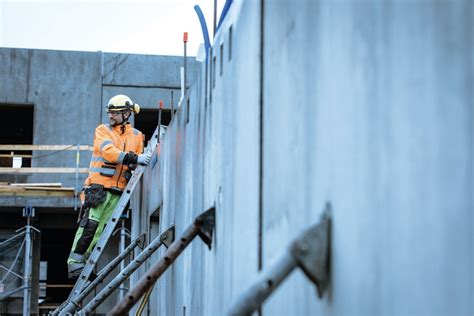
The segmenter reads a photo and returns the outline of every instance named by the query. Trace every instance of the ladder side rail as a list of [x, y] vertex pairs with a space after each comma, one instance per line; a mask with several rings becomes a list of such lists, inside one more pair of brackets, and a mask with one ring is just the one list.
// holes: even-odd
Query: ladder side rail
[[198, 216], [191, 225], [188, 226], [179, 239], [173, 242], [163, 255], [136, 284], [134, 288], [129, 291], [121, 301], [117, 303], [113, 309], [108, 315], [126, 315], [135, 304], [149, 289], [153, 287], [162, 274], [170, 267], [177, 258], [194, 239], [197, 236], [201, 237], [202, 241], [208, 245], [209, 249], [211, 248], [213, 230], [215, 226], [215, 208], [212, 207]]
[[118, 287], [151, 256], [151, 255], [165, 243], [165, 236], [168, 236], [168, 231], [172, 228], [174, 232], [174, 226], [172, 226], [163, 233], [158, 236], [126, 267], [103, 289], [81, 310], [79, 312], [80, 315], [87, 315], [93, 311], [99, 305]]
[[23, 288], [24, 288], [23, 293], [23, 315], [30, 315], [31, 305], [31, 295], [32, 273], [32, 258], [33, 248], [32, 237], [33, 231], [30, 225], [30, 219], [28, 216], [28, 223], [26, 227], [25, 242], [26, 240], [25, 249], [24, 269]]
[[132, 177], [129, 184], [126, 189], [126, 190], [122, 195], [112, 215], [96, 245], [89, 258], [86, 264], [71, 293], [72, 294], [71, 299], [79, 295], [89, 278], [111, 236], [119, 219], [123, 212], [140, 177], [143, 172], [144, 167], [140, 167], [139, 173], [136, 177]]
[[115, 268], [141, 243], [143, 243], [146, 234], [142, 234], [142, 235], [133, 241], [120, 255], [115, 258], [107, 265], [101, 270], [95, 280], [90, 283], [80, 294], [69, 302], [67, 304], [62, 311], [64, 313], [73, 312], [76, 308], [80, 306], [81, 301], [95, 289], [98, 285], [102, 283], [103, 281], [109, 274]]

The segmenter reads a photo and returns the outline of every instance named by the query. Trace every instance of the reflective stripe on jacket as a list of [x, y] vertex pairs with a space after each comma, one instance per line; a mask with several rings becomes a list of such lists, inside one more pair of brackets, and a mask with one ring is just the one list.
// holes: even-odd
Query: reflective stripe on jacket
[[85, 182], [85, 187], [93, 183], [102, 185], [106, 188], [117, 188], [121, 190], [125, 188], [128, 181], [126, 177], [130, 175], [129, 167], [122, 164], [126, 154], [130, 151], [135, 152], [137, 155], [142, 153], [143, 149], [143, 137], [141, 132], [133, 128], [129, 123], [125, 125], [124, 131], [122, 134], [122, 126], [118, 126], [112, 127], [108, 124], [102, 124], [96, 128], [94, 139], [93, 152], [90, 163], [89, 176]]

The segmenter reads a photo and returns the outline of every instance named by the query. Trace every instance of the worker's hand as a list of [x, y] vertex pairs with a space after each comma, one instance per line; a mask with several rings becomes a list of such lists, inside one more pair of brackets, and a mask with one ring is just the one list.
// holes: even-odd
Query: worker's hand
[[138, 155], [137, 162], [139, 164], [144, 165], [148, 165], [151, 159], [151, 154], [149, 153], [146, 153]]

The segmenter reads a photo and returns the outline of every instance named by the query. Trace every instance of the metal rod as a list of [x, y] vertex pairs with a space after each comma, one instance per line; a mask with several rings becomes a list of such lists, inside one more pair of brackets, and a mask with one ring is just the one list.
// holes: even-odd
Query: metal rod
[[158, 120], [158, 143], [160, 143], [161, 135], [161, 121], [163, 105], [163, 101], [161, 99], [159, 103]]
[[150, 295], [153, 289], [153, 287], [150, 287], [143, 297], [143, 298], [138, 308], [135, 316], [141, 316], [142, 313], [145, 307], [148, 302]]
[[[0, 174], [22, 174], [45, 173], [76, 173], [76, 168], [62, 167], [26, 167], [18, 168], [4, 167], [0, 167]], [[79, 173], [88, 173], [90, 169], [86, 168], [79, 168]]]
[[184, 250], [198, 234], [205, 243], [210, 247], [212, 238], [212, 234], [215, 224], [215, 209], [211, 208], [197, 217], [192, 224], [188, 227], [179, 239], [172, 243], [164, 254], [137, 283], [135, 287], [127, 293], [125, 298], [115, 306], [113, 310], [107, 315], [125, 315], [135, 304], [156, 282], [159, 278]]
[[174, 117], [174, 91], [171, 91], [171, 116], [170, 123], [173, 119]]
[[217, 16], [217, 0], [214, 0], [214, 4], [213, 21], [213, 38], [215, 38], [216, 32]]
[[80, 309], [79, 314], [83, 315], [87, 315], [90, 313], [101, 303], [126, 279], [148, 259], [163, 243], [163, 236], [166, 236], [168, 230], [162, 234], [158, 236], [126, 267], [104, 288], [81, 310]]
[[24, 287], [20, 287], [18, 288], [5, 293], [1, 296], [0, 297], [0, 302], [7, 299], [8, 298], [14, 294], [23, 290], [24, 290]]
[[[5, 151], [5, 150], [24, 151], [32, 151], [36, 150], [47, 151], [57, 151], [72, 150], [76, 150], [76, 145], [20, 145], [7, 144], [3, 145], [0, 145], [0, 150]], [[93, 151], [93, 146], [89, 145], [80, 145], [80, 150], [91, 151]]]
[[[1, 283], [3, 283], [4, 280], [8, 274], [11, 274], [21, 279], [23, 279], [23, 276], [13, 271], [12, 270], [12, 269], [15, 265], [16, 262], [14, 262], [12, 266], [12, 268], [8, 268], [5, 266], [1, 264], [0, 265], [0, 269], [2, 269], [6, 271], [6, 273], [0, 282]], [[19, 250], [21, 251], [21, 247]]]
[[231, 315], [250, 315], [259, 308], [262, 304], [270, 295], [293, 270], [297, 265], [296, 261], [287, 250], [278, 261], [259, 275], [249, 288], [241, 295], [238, 298], [231, 307], [227, 314]]
[[[127, 233], [126, 235], [125, 219], [123, 217], [121, 220], [120, 236], [119, 251], [120, 255], [121, 253], [122, 255], [125, 250], [126, 238]], [[119, 288], [119, 296], [118, 294], [119, 299], [122, 299], [127, 290], [123, 283]], [[120, 260], [120, 270], [121, 272], [125, 268], [125, 264], [124, 260]]]
[[185, 31], [183, 36], [184, 50], [184, 97], [186, 97], [187, 91], [187, 47], [188, 33], [186, 32]]
[[138, 282], [134, 288], [127, 293], [125, 298], [119, 303], [115, 307], [110, 313], [110, 315], [123, 315], [127, 313], [148, 289], [154, 285], [157, 280], [167, 269], [192, 240], [197, 236], [199, 229], [194, 223], [183, 233], [179, 241], [173, 243], [160, 260], [154, 265], [151, 268]]
[[30, 315], [31, 301], [31, 294], [32, 260], [32, 230], [30, 224], [30, 218], [28, 215], [27, 220], [25, 239], [26, 240], [25, 249], [25, 259], [24, 272], [23, 285], [24, 289], [23, 294], [23, 315]]
[[122, 251], [120, 255], [115, 258], [99, 272], [98, 276], [76, 297], [67, 303], [67, 304], [61, 311], [60, 315], [67, 315], [67, 313], [73, 313], [79, 305], [82, 300], [95, 289], [98, 285], [102, 283], [103, 281], [109, 274], [119, 263], [123, 263], [123, 261], [136, 247], [138, 245], [144, 241], [145, 233], [130, 243], [128, 247]]
[[78, 187], [79, 179], [78, 181], [79, 176], [79, 172], [80, 154], [80, 146], [78, 143], [77, 147], [76, 156], [76, 166], [75, 181], [74, 200], [74, 211], [77, 211], [77, 200], [79, 188]]
[[320, 299], [328, 287], [329, 281], [329, 260], [330, 238], [330, 204], [326, 204], [326, 209], [323, 213], [321, 221], [305, 230], [292, 241], [279, 259], [272, 265], [263, 271], [246, 291], [241, 294], [231, 306], [228, 312], [229, 315], [250, 315], [255, 311], [259, 309], [263, 303], [286, 277], [293, 271], [295, 267], [299, 267], [311, 282], [315, 284]]
[[[15, 274], [13, 275], [17, 276], [19, 275], [17, 274], [12, 271], [13, 267], [15, 267], [18, 260], [20, 256], [21, 252], [22, 249], [25, 244], [26, 240], [26, 236], [25, 238], [22, 242], [21, 246], [20, 246], [17, 254], [11, 265], [11, 266], [8, 271], [3, 277], [1, 281], [3, 284], [3, 282], [10, 273]], [[23, 276], [19, 276], [22, 280], [23, 278]], [[25, 234], [24, 232], [23, 234]]]
[[[0, 248], [2, 247], [13, 240], [18, 239], [16, 238], [24, 237], [22, 236], [26, 233], [24, 232], [20, 232], [22, 233], [18, 233], [18, 234], [13, 236], [2, 242], [0, 242]], [[19, 229], [18, 231], [20, 231]]]

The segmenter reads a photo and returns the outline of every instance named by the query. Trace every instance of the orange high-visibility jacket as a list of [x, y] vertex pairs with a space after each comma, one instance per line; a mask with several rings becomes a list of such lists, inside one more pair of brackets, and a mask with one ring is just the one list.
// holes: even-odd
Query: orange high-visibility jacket
[[85, 186], [92, 184], [98, 184], [102, 185], [106, 188], [120, 189], [122, 192], [128, 181], [125, 177], [126, 173], [131, 173], [126, 171], [130, 168], [126, 165], [123, 165], [122, 163], [127, 153], [131, 151], [138, 155], [143, 152], [143, 134], [128, 123], [124, 127], [120, 126], [111, 127], [109, 124], [103, 124], [98, 126], [95, 131], [93, 151], [89, 171], [89, 175], [85, 182]]

